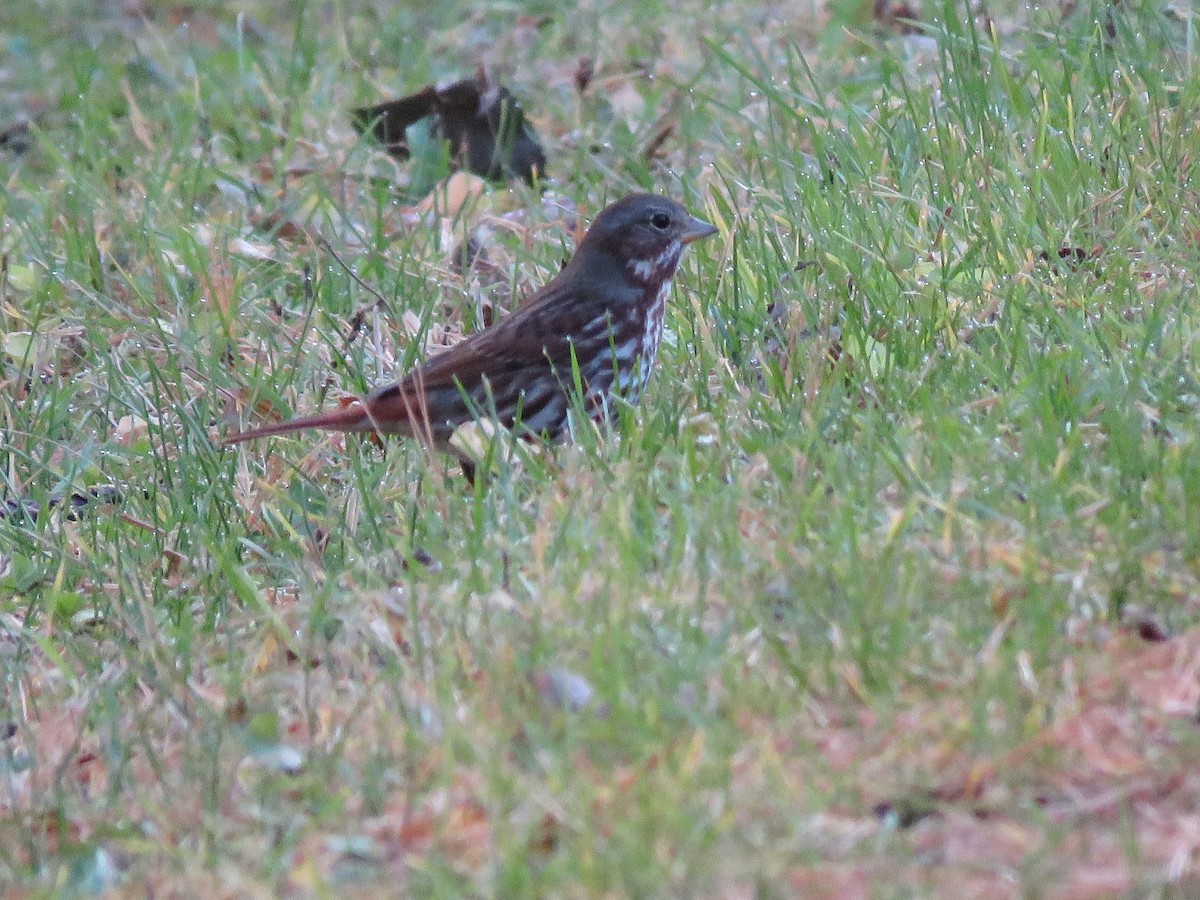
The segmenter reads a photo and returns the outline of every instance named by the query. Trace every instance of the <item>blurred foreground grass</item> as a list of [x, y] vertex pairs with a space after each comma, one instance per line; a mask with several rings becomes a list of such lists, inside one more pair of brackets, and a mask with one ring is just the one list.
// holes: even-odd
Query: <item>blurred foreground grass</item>
[[[0, 522], [0, 811], [0, 880], [30, 894], [582, 896], [1187, 896], [1197, 883], [1199, 638], [1200, 440], [1196, 423], [1197, 92], [1191, 20], [1151, 3], [968, 14], [956, 6], [923, 8], [915, 35], [844, 5], [801, 10], [738, 4], [446, 5], [435, 11], [352, 3], [311, 5], [295, 16], [266, 7], [19, 3], [0, 13], [0, 129], [30, 120], [1, 145], [0, 479], [10, 511]], [[541, 285], [570, 253], [574, 220], [639, 187], [675, 194], [722, 228], [680, 273], [662, 361], [642, 406], [613, 433], [500, 464], [486, 486], [467, 487], [450, 463], [411, 444], [305, 436], [221, 450], [218, 435], [255, 415], [314, 409], [383, 381]], [[430, 196], [348, 124], [351, 107], [468, 74], [482, 61], [523, 99], [551, 156], [545, 193], [455, 180]], [[462, 273], [454, 249], [474, 235], [491, 265]], [[50, 499], [102, 494], [76, 518]], [[579, 91], [582, 56], [596, 72]]]

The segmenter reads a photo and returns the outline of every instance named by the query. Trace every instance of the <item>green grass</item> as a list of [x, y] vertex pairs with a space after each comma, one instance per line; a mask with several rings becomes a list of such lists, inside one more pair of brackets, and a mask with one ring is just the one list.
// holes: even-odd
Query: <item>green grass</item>
[[[243, 20], [220, 4], [195, 4], [185, 30], [167, 5], [130, 19], [86, 3], [11, 3], [1, 15], [0, 125], [36, 113], [29, 150], [1, 149], [0, 490], [41, 513], [0, 518], [0, 881], [18, 892], [226, 895], [615, 896], [1185, 896], [1200, 883], [1188, 819], [1200, 798], [1194, 767], [1200, 511], [1196, 288], [1200, 205], [1193, 178], [1199, 93], [1191, 25], [1151, 3], [1018, 12], [993, 7], [994, 29], [951, 4], [924, 8], [921, 37], [878, 33], [857, 4], [793, 15], [739, 4], [685, 14], [662, 2], [592, 6], [476, 4], [431, 13], [347, 3], [312, 6], [292, 19], [265, 6]], [[498, 467], [475, 488], [417, 445], [301, 436], [222, 450], [218, 437], [255, 414], [315, 410], [404, 371], [443, 337], [478, 328], [480, 298], [511, 309], [505, 290], [543, 284], [570, 251], [569, 221], [531, 190], [491, 188], [454, 216], [416, 216], [407, 174], [349, 128], [351, 107], [471, 72], [481, 58], [523, 99], [548, 144], [552, 193], [590, 217], [615, 196], [646, 187], [681, 197], [722, 234], [693, 248], [678, 280], [661, 362], [643, 403], [616, 430]], [[501, 282], [452, 272], [451, 247], [482, 222]], [[112, 485], [120, 498], [71, 519], [50, 498]], [[662, 114], [676, 126], [658, 161], [641, 154]], [[580, 54], [596, 57], [597, 81], [580, 97], [571, 78]], [[1137, 630], [1173, 635], [1161, 644], [1139, 644]], [[387, 298], [383, 307], [337, 261]]]

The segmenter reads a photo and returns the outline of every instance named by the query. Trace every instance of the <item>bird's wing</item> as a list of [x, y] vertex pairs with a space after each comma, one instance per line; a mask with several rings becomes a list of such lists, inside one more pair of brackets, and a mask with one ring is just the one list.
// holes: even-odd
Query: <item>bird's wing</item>
[[570, 370], [571, 342], [568, 326], [570, 300], [562, 294], [555, 279], [529, 303], [494, 326], [476, 334], [425, 362], [395, 383], [382, 385], [363, 400], [370, 415], [381, 421], [402, 421], [419, 436], [427, 436], [435, 442], [444, 442], [457, 426], [476, 417], [494, 397], [498, 405], [531, 383], [538, 375], [564, 366]]
[[485, 375], [490, 379], [517, 372], [570, 365], [572, 349], [572, 323], [577, 321], [577, 315], [559, 283], [555, 278], [533, 300], [492, 327], [477, 333], [448, 350], [433, 357], [401, 380], [401, 387], [430, 389], [454, 385], [470, 391], [480, 384]]

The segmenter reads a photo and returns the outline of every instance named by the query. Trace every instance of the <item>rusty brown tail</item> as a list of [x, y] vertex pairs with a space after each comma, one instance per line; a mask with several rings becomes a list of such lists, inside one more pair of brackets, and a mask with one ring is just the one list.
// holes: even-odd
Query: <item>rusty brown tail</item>
[[344, 407], [316, 415], [294, 419], [233, 434], [225, 438], [223, 444], [230, 445], [254, 439], [309, 429], [318, 429], [349, 432], [374, 430], [369, 417], [360, 401], [355, 401]]

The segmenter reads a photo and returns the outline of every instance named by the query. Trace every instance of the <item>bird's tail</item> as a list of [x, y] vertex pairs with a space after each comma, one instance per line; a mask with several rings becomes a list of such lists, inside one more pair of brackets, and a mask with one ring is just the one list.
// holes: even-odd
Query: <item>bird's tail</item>
[[376, 430], [372, 419], [361, 400], [353, 400], [341, 408], [311, 416], [298, 418], [236, 433], [225, 438], [223, 442], [226, 446], [254, 439], [309, 429], [318, 429], [348, 432], [367, 432]]

